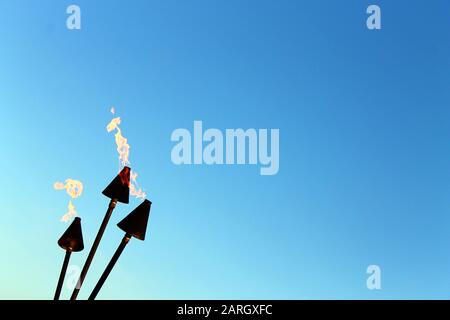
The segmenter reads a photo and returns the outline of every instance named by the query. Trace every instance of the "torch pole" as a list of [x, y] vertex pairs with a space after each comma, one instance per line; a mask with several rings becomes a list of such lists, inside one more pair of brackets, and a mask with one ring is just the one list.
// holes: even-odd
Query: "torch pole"
[[89, 297], [88, 300], [95, 300], [96, 297], [103, 285], [109, 275], [124, 249], [128, 243], [131, 237], [131, 235], [126, 233], [121, 242], [106, 268], [95, 287]]
[[88, 271], [97, 249], [102, 237], [110, 218], [115, 207], [116, 207], [117, 201], [116, 199], [112, 199], [109, 204], [108, 209], [103, 220], [88, 256], [86, 261], [81, 272], [79, 279], [70, 299], [75, 301], [77, 297]]
[[70, 250], [66, 250], [65, 256], [61, 271], [57, 286], [55, 293], [54, 300], [59, 300], [60, 295], [66, 272], [72, 251]]

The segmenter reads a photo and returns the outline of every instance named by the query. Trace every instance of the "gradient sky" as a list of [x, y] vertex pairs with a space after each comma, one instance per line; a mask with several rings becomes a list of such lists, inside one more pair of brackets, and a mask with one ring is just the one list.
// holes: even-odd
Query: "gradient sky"
[[[119, 170], [113, 135], [104, 130], [111, 117], [109, 110], [114, 105], [122, 119], [122, 128], [131, 145], [131, 167], [140, 174], [139, 180], [153, 203], [146, 242], [132, 239], [99, 295], [98, 299], [262, 299], [365, 299], [450, 298], [450, 76], [450, 4], [447, 0], [423, 1], [264, 1], [260, 0], [130, 1], [50, 1], [0, 1], [0, 83], [1, 147], [0, 299], [52, 299], [64, 253], [55, 243], [68, 225], [58, 220], [66, 210], [68, 195], [52, 188], [53, 183], [67, 178], [80, 179], [85, 185], [84, 195], [74, 201], [81, 217], [86, 250], [72, 255], [71, 265], [83, 265], [109, 201], [100, 193]], [[194, 120], [202, 120], [205, 128], [280, 128], [280, 172], [274, 176], [260, 176], [258, 166], [175, 166], [170, 159], [172, 131], [177, 128], [192, 128]], [[114, 225], [140, 202], [134, 199], [129, 205], [117, 205], [79, 297], [86, 299], [124, 234]], [[82, 30], [72, 32], [66, 28], [66, 6], [75, 3], [82, 8]], [[366, 27], [366, 7], [376, 3], [382, 8], [382, 31], [369, 31]], [[382, 269], [382, 290], [368, 291], [366, 268], [373, 263]], [[61, 299], [67, 299], [72, 291], [64, 287]]]

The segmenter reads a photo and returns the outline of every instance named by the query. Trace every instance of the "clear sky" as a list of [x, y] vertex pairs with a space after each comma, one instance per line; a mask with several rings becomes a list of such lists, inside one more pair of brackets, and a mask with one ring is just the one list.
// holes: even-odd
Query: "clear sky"
[[[122, 128], [131, 145], [131, 167], [140, 173], [139, 180], [153, 203], [146, 242], [132, 239], [99, 295], [98, 299], [210, 299], [221, 298], [312, 299], [450, 298], [450, 78], [450, 4], [447, 0], [421, 1], [293, 1], [233, 0], [155, 1], [19, 0], [0, 2], [0, 127], [2, 182], [0, 188], [0, 298], [52, 299], [64, 253], [55, 243], [68, 225], [58, 220], [66, 211], [68, 196], [52, 189], [53, 183], [70, 177], [84, 182], [84, 195], [74, 201], [81, 217], [86, 250], [72, 255], [71, 264], [82, 266], [109, 202], [100, 192], [117, 173], [118, 163], [113, 136], [105, 131], [113, 105], [122, 119]], [[280, 128], [280, 170], [276, 176], [260, 176], [258, 166], [175, 166], [171, 160], [171, 132], [178, 128], [192, 129], [194, 120], [202, 120], [205, 128]], [[140, 202], [133, 199], [129, 205], [117, 205], [79, 297], [86, 299], [124, 234], [115, 225]], [[382, 30], [371, 31], [366, 28], [367, 5], [379, 4], [382, 11]], [[71, 4], [79, 4], [82, 14], [81, 30], [66, 29], [66, 7]], [[373, 264], [380, 265], [382, 290], [366, 289], [366, 267]], [[65, 285], [61, 298], [67, 299], [71, 292]]]

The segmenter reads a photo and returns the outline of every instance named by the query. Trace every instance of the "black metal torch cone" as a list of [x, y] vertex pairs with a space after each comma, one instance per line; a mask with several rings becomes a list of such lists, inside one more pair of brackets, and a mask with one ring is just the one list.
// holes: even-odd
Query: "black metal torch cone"
[[67, 251], [78, 252], [83, 250], [84, 246], [81, 225], [81, 218], [76, 217], [71, 224], [58, 241], [58, 245], [62, 248]]
[[146, 199], [128, 215], [121, 221], [117, 224], [120, 229], [136, 238], [140, 240], [145, 240], [145, 238], [151, 205], [151, 201]]
[[125, 166], [121, 171], [104, 190], [102, 194], [111, 199], [115, 199], [119, 202], [127, 204], [129, 203], [129, 189], [131, 169], [129, 167]]

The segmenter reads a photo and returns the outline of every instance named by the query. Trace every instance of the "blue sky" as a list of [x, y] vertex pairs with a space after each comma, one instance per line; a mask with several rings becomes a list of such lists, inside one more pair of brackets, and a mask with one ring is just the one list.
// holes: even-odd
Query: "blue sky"
[[[109, 201], [100, 193], [117, 172], [117, 156], [113, 138], [104, 128], [111, 118], [109, 110], [114, 105], [122, 119], [123, 132], [131, 144], [131, 167], [140, 173], [139, 180], [153, 203], [146, 242], [132, 240], [97, 298], [102, 299], [210, 299], [220, 298], [253, 299], [366, 299], [449, 298], [450, 286], [450, 190], [449, 186], [450, 90], [450, 4], [446, 1], [265, 1], [257, 0], [208, 1], [22, 1], [0, 2], [0, 97], [3, 182], [1, 186], [0, 299], [52, 299], [64, 253], [55, 242], [68, 226], [58, 220], [67, 207], [68, 196], [52, 188], [53, 182], [71, 178], [84, 181], [84, 194], [74, 202], [82, 219], [86, 251], [72, 255], [71, 264], [82, 266]], [[260, 176], [258, 166], [175, 166], [170, 160], [172, 130], [192, 127], [194, 120], [202, 120], [205, 128], [280, 128], [280, 172], [273, 176]], [[115, 225], [140, 202], [134, 199], [130, 204], [117, 206], [79, 297], [86, 298], [124, 235]], [[366, 7], [377, 3], [382, 9], [382, 30], [370, 32], [366, 27]], [[382, 290], [369, 291], [366, 287], [366, 266], [378, 264], [382, 271]], [[71, 3], [81, 6], [82, 30], [71, 31], [66, 28], [66, 9]], [[61, 298], [66, 299], [71, 293], [65, 286]]]

